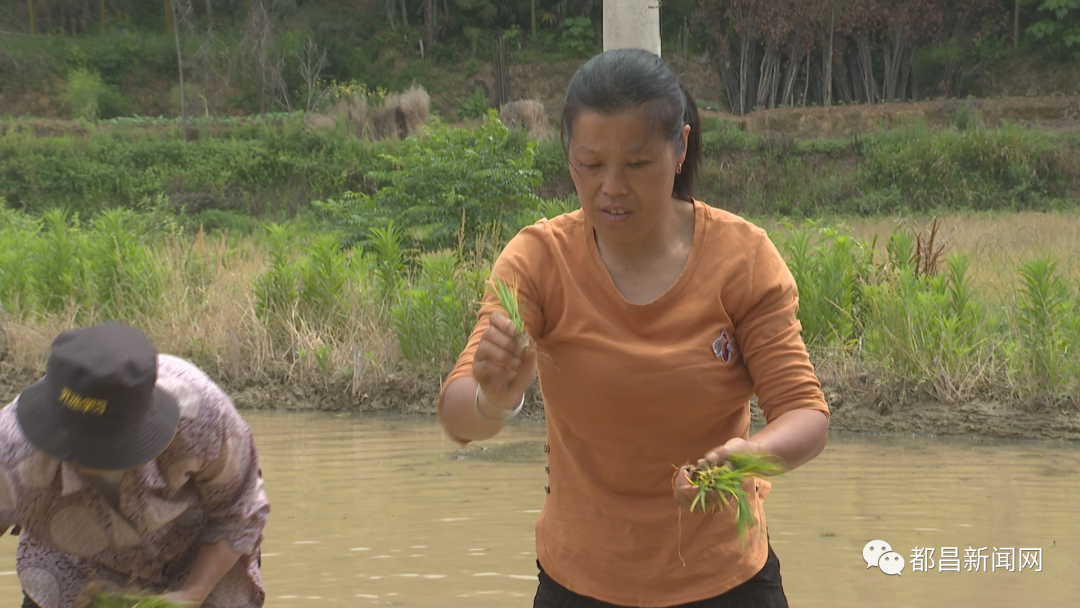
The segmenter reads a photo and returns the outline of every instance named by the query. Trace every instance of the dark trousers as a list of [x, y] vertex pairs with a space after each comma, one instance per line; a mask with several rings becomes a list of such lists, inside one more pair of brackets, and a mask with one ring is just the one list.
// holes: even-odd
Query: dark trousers
[[[751, 579], [717, 597], [680, 605], [672, 608], [787, 608], [788, 604], [782, 586], [779, 560], [769, 545], [767, 561], [762, 569]], [[550, 578], [540, 566], [539, 583], [533, 606], [535, 608], [624, 608], [572, 592]]]
[[24, 593], [24, 599], [22, 603], [21, 608], [41, 608]]

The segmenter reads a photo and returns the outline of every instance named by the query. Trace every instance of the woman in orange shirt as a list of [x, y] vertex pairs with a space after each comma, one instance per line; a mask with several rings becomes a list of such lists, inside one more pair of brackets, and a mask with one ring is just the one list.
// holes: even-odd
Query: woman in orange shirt
[[[671, 477], [676, 467], [703, 458], [719, 464], [738, 451], [777, 455], [790, 470], [814, 458], [827, 443], [828, 409], [799, 333], [797, 289], [791, 274], [765, 232], [741, 218], [692, 199], [693, 182], [701, 156], [700, 123], [695, 102], [660, 58], [644, 50], [617, 50], [596, 56], [576, 72], [566, 94], [561, 133], [582, 209], [524, 228], [506, 247], [493, 267], [493, 278], [519, 283], [525, 328], [514, 327], [489, 293], [479, 312], [478, 323], [440, 397], [440, 416], [447, 433], [461, 443], [489, 438], [520, 410], [528, 384], [539, 375], [547, 423], [548, 482], [545, 504], [535, 527], [540, 580], [534, 607], [786, 606], [777, 559], [769, 547], [763, 505], [770, 483], [754, 479], [746, 486], [757, 522], [744, 539], [736, 536], [734, 508], [688, 511], [694, 489], [682, 474]], [[768, 425], [750, 437], [750, 399], [755, 393]], [[524, 328], [534, 339], [536, 347], [520, 351], [512, 338]]]

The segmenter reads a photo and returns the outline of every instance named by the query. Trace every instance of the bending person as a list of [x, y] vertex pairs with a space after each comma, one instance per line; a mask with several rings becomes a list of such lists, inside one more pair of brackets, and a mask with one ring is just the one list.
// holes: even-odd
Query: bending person
[[0, 413], [0, 528], [21, 527], [16, 563], [25, 598], [23, 607], [66, 608], [87, 603], [98, 590], [164, 595], [167, 600], [191, 606], [246, 608], [262, 606], [265, 597], [258, 566], [259, 549], [269, 510], [252, 435], [226, 394], [190, 362], [158, 353], [141, 331], [121, 324], [104, 324], [60, 333], [52, 345], [45, 378], [27, 388]]
[[[474, 330], [440, 397], [440, 416], [447, 433], [461, 443], [492, 437], [519, 408], [528, 386], [538, 372], [547, 422], [548, 480], [545, 503], [535, 527], [540, 579], [534, 607], [787, 606], [776, 557], [769, 547], [762, 504], [771, 485], [756, 479], [745, 485], [757, 523], [742, 540], [737, 534], [734, 508], [688, 511], [695, 489], [676, 467], [703, 459], [720, 464], [735, 452], [770, 453], [792, 469], [814, 458], [826, 445], [829, 412], [799, 332], [797, 285], [765, 231], [734, 215], [691, 198], [701, 151], [700, 124], [695, 102], [659, 57], [636, 49], [599, 54], [578, 70], [568, 87], [562, 117], [562, 139], [582, 209], [527, 227], [508, 243], [493, 267], [492, 278], [519, 285], [524, 327], [514, 327], [487, 293]], [[767, 427], [750, 437], [750, 398], [756, 393]], [[524, 329], [535, 339], [535, 349], [519, 349], [513, 337]], [[712, 494], [710, 508], [724, 499]]]

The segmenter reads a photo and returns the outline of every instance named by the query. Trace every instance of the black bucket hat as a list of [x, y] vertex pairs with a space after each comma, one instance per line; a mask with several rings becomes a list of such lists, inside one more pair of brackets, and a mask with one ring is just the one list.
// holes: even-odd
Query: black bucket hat
[[111, 470], [131, 468], [153, 460], [167, 447], [176, 433], [180, 409], [174, 397], [155, 386], [157, 375], [157, 352], [142, 331], [122, 324], [107, 323], [61, 333], [52, 344], [45, 377], [22, 392], [18, 398], [17, 417], [23, 433], [36, 448], [56, 458], [85, 468]]

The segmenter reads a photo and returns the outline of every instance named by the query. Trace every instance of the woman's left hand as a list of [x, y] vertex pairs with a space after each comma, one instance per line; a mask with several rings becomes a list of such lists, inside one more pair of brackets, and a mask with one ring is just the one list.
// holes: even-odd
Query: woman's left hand
[[[742, 438], [734, 438], [721, 445], [712, 449], [697, 463], [698, 467], [723, 464], [731, 454], [740, 453], [756, 453], [761, 451], [758, 444]], [[688, 475], [689, 464], [679, 469], [674, 480], [674, 495], [677, 502], [684, 508], [689, 510], [698, 493], [698, 488], [691, 484]], [[709, 511], [727, 501], [729, 497], [722, 497], [716, 491], [710, 491], [706, 496], [704, 510]]]

